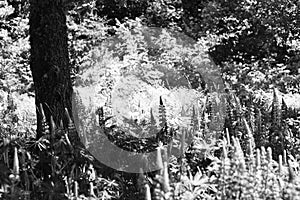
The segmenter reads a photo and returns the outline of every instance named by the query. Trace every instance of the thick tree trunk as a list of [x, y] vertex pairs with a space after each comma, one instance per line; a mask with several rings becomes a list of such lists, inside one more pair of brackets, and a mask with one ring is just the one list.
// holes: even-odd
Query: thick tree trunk
[[[42, 122], [43, 116], [40, 109], [40, 105], [42, 105], [46, 120], [50, 125], [50, 117], [52, 116], [55, 124], [60, 125], [61, 119], [66, 130], [69, 121], [65, 111], [66, 107], [72, 118], [72, 87], [70, 73], [70, 67], [68, 51], [68, 42], [66, 20], [63, 3], [61, 0], [30, 0], [30, 16], [29, 23], [30, 27], [29, 32], [30, 36], [31, 54], [30, 66], [32, 72], [35, 89], [35, 102], [37, 106], [37, 140], [44, 135]], [[69, 129], [68, 136], [72, 146], [72, 155], [75, 163], [92, 162], [94, 166], [99, 168], [100, 164], [85, 148], [81, 142], [78, 132], [74, 129]], [[41, 177], [46, 181], [51, 181], [57, 184], [63, 180], [53, 172], [53, 166], [51, 162], [52, 158], [51, 148], [44, 151], [39, 152], [40, 157], [39, 168]], [[51, 147], [55, 141], [50, 139]]]
[[[72, 88], [70, 76], [70, 70], [68, 52], [67, 35], [66, 16], [63, 9], [62, 1], [58, 0], [30, 0], [30, 30], [31, 59], [30, 63], [35, 89], [35, 95], [36, 105], [42, 104], [44, 109], [47, 121], [49, 122], [50, 115], [52, 115], [56, 124], [59, 124], [61, 119], [66, 123], [64, 109], [67, 108], [71, 112], [71, 102]], [[37, 138], [41, 137], [42, 124], [41, 121], [41, 112], [37, 108]]]

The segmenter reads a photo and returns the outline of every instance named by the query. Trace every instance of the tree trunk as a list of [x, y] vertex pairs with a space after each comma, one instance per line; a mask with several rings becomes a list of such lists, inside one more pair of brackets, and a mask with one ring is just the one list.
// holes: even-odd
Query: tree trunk
[[[72, 88], [70, 76], [70, 69], [68, 51], [66, 17], [61, 0], [30, 0], [30, 17], [29, 21], [30, 27], [29, 32], [30, 36], [31, 54], [30, 66], [32, 72], [35, 89], [35, 99], [37, 107], [42, 104], [44, 109], [47, 122], [49, 122], [50, 116], [53, 116], [55, 123], [59, 124], [61, 119], [66, 124], [65, 112], [64, 108], [67, 108], [70, 114], [71, 108]], [[40, 138], [42, 134], [42, 116], [40, 110], [37, 109], [37, 138]]]
[[[96, 167], [102, 166], [85, 148], [81, 141], [78, 133], [75, 128], [69, 129], [68, 124], [69, 120], [64, 109], [67, 109], [70, 114], [71, 119], [73, 120], [72, 111], [72, 92], [73, 92], [70, 74], [70, 67], [68, 51], [68, 40], [66, 20], [66, 16], [62, 0], [30, 0], [30, 12], [29, 23], [30, 27], [29, 31], [31, 48], [30, 52], [31, 54], [30, 66], [33, 78], [35, 90], [35, 98], [37, 118], [37, 139], [41, 138], [44, 134], [43, 116], [41, 112], [40, 105], [42, 105], [46, 120], [50, 125], [50, 118], [52, 115], [55, 125], [60, 125], [62, 120], [65, 129], [68, 129], [68, 138], [72, 145], [71, 150], [73, 160], [76, 164], [90, 162]], [[41, 177], [46, 181], [51, 181], [58, 182], [63, 180], [56, 181], [56, 176], [53, 171], [51, 162], [53, 153], [48, 151], [53, 151], [53, 147], [52, 148], [39, 152], [39, 170]], [[50, 148], [55, 141], [50, 138]]]

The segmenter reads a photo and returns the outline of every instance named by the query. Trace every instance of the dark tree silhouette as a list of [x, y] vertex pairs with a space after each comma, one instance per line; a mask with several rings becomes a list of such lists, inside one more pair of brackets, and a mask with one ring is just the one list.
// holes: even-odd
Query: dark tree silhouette
[[[70, 113], [72, 108], [71, 102], [72, 98], [72, 87], [70, 73], [70, 67], [68, 51], [68, 47], [66, 17], [64, 10], [63, 2], [59, 0], [30, 0], [30, 17], [29, 21], [30, 29], [29, 28], [31, 50], [30, 51], [31, 55], [30, 66], [33, 78], [35, 90], [35, 98], [37, 118], [37, 140], [45, 134], [43, 130], [43, 115], [41, 111], [44, 110], [46, 122], [50, 123], [50, 117], [52, 116], [55, 124], [60, 125], [62, 120], [65, 129], [68, 125], [68, 120], [65, 109]], [[51, 166], [51, 155], [45, 151], [39, 153], [40, 157], [39, 168], [40, 168], [41, 176], [45, 180], [49, 180], [53, 181], [58, 178], [53, 173]], [[84, 149], [80, 142], [78, 133], [74, 127], [73, 131], [69, 131], [69, 137], [74, 149]], [[55, 142], [50, 138], [50, 146]], [[78, 159], [75, 153], [74, 158]], [[73, 153], [79, 152], [78, 150]]]
[[[35, 91], [35, 97], [36, 105], [42, 104], [45, 111], [45, 113], [48, 123], [50, 115], [52, 115], [56, 124], [59, 124], [60, 120], [66, 122], [65, 117], [65, 107], [71, 112], [71, 100], [72, 90], [68, 52], [66, 17], [62, 1], [58, 0], [30, 0], [30, 33], [31, 56], [30, 65], [34, 81]], [[41, 137], [41, 130], [42, 126], [41, 119], [41, 112], [37, 108], [37, 138]]]

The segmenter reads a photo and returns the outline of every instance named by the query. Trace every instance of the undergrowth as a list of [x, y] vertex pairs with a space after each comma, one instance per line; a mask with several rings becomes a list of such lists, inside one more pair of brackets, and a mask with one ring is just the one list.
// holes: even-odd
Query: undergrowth
[[[160, 199], [188, 199], [299, 199], [299, 183], [300, 117], [299, 110], [289, 102], [287, 97], [280, 94], [276, 87], [276, 81], [282, 91], [297, 93], [298, 87], [284, 86], [286, 79], [292, 79], [293, 85], [298, 85], [299, 76], [286, 75], [285, 67], [264, 73], [257, 70], [252, 73], [244, 72], [238, 64], [225, 66], [229, 71], [224, 77], [233, 83], [232, 90], [229, 86], [222, 95], [225, 100], [224, 125], [216, 131], [212, 131], [214, 117], [218, 115], [216, 111], [219, 105], [212, 98], [212, 94], [205, 82], [205, 69], [196, 74], [197, 67], [202, 66], [209, 60], [205, 53], [206, 47], [199, 42], [196, 50], [192, 51], [189, 47], [184, 48], [172, 42], [175, 37], [164, 32], [158, 43], [147, 46], [142, 36], [143, 32], [150, 33], [150, 29], [142, 30], [137, 20], [130, 20], [123, 24], [120, 23], [113, 27], [108, 26], [102, 21], [92, 18], [76, 23], [69, 19], [70, 47], [73, 78], [76, 79], [80, 73], [78, 68], [88, 69], [96, 64], [111, 67], [112, 71], [121, 65], [123, 72], [134, 66], [140, 74], [147, 73], [141, 67], [157, 64], [168, 65], [187, 75], [189, 81], [188, 87], [201, 89], [206, 100], [201, 110], [193, 109], [187, 128], [179, 129], [169, 126], [171, 122], [167, 120], [163, 101], [160, 102], [159, 119], [155, 119], [160, 125], [154, 136], [142, 141], [117, 129], [111, 124], [106, 123], [110, 116], [102, 112], [100, 106], [90, 117], [98, 118], [99, 126], [99, 133], [103, 133], [116, 145], [127, 150], [138, 152], [157, 151], [155, 163], [160, 166], [160, 170], [133, 174], [122, 172], [109, 168], [94, 160], [82, 145], [73, 146], [72, 133], [76, 132], [75, 126], [68, 113], [68, 129], [62, 124], [47, 123], [44, 119], [44, 136], [37, 140], [34, 136], [34, 125], [32, 113], [26, 111], [35, 109], [32, 102], [33, 91], [28, 66], [28, 42], [22, 30], [27, 30], [26, 20], [19, 18], [11, 22], [13, 27], [21, 26], [15, 30], [15, 36], [4, 29], [0, 32], [2, 51], [0, 63], [7, 67], [0, 69], [1, 102], [0, 125], [0, 199], [7, 199]], [[91, 51], [106, 38], [117, 33], [123, 44], [116, 47], [112, 55], [106, 52]], [[112, 87], [112, 81], [106, 76], [99, 87], [105, 90]], [[262, 83], [269, 95], [260, 95], [258, 86]], [[42, 174], [41, 166], [46, 167], [49, 174]], [[193, 60], [192, 53], [197, 54], [199, 60]], [[154, 3], [148, 15], [156, 10]], [[38, 105], [41, 113], [44, 105]], [[282, 75], [278, 82], [277, 72]], [[246, 83], [239, 83], [244, 78]], [[14, 36], [17, 43], [13, 43]], [[12, 48], [5, 48], [13, 44]], [[91, 82], [84, 82], [85, 86]], [[4, 13], [1, 19], [7, 15]]]
[[[62, 125], [48, 124], [45, 121], [44, 136], [37, 141], [32, 137], [18, 137], [14, 135], [1, 135], [1, 171], [2, 199], [38, 199], [42, 194], [43, 198], [62, 199], [129, 199], [136, 198], [149, 200], [154, 199], [297, 199], [299, 195], [299, 165], [297, 136], [299, 132], [296, 125], [291, 126], [291, 122], [297, 123], [298, 114], [295, 110], [286, 108], [283, 103], [279, 106], [278, 97], [274, 89], [274, 97], [271, 110], [263, 110], [263, 103], [261, 102], [260, 112], [248, 113], [243, 104], [233, 92], [227, 92], [227, 122], [223, 131], [212, 138], [205, 135], [210, 122], [200, 120], [198, 128], [178, 130], [173, 135], [171, 144], [179, 141], [180, 147], [175, 147], [164, 142], [164, 138], [169, 136], [172, 129], [165, 129], [157, 134], [153, 141], [135, 144], [134, 140], [111, 129], [107, 132], [111, 140], [117, 141], [119, 146], [129, 149], [133, 151], [140, 146], [155, 145], [150, 149], [157, 151], [157, 163], [162, 169], [154, 172], [131, 174], [110, 170], [110, 173], [105, 173], [105, 167], [88, 160], [84, 151], [73, 149], [68, 136], [75, 126], [69, 117], [69, 130], [64, 130]], [[41, 162], [46, 162], [51, 174], [48, 179], [38, 172]], [[173, 148], [183, 152], [179, 157], [172, 156]], [[189, 146], [186, 140], [188, 134], [193, 134], [193, 141]], [[46, 157], [43, 161], [38, 158], [40, 154]], [[7, 110], [14, 110], [14, 107], [8, 107]]]

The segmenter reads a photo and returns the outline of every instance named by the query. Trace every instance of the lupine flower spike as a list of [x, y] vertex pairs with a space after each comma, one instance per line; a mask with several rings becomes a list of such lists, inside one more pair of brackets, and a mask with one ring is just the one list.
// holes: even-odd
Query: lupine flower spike
[[168, 167], [168, 163], [166, 162], [164, 162], [163, 178], [163, 188], [165, 193], [169, 192], [170, 190], [170, 183], [169, 178]]
[[78, 190], [79, 190], [78, 186], [78, 182], [76, 181], [74, 181], [74, 196], [77, 197], [78, 197]]
[[271, 162], [272, 160], [272, 151], [271, 147], [268, 147], [267, 150], [268, 153], [267, 156], [268, 161]]
[[19, 180], [20, 177], [18, 176], [20, 175], [19, 164], [18, 151], [17, 147], [14, 147], [14, 156], [13, 169], [13, 173], [15, 177], [15, 180]]
[[163, 148], [159, 146], [157, 149], [157, 154], [156, 163], [158, 170], [159, 168], [162, 175], [163, 165], [163, 160], [162, 159], [161, 148]]
[[288, 166], [289, 178], [289, 182], [292, 183], [294, 182], [295, 178], [295, 174], [294, 170], [292, 166], [292, 161], [290, 160], [288, 160]]
[[283, 164], [282, 155], [279, 155], [279, 162], [278, 160], [279, 164], [278, 162], [279, 166], [278, 167], [280, 175], [283, 171]]
[[145, 200], [151, 200], [151, 193], [150, 188], [148, 184], [145, 184]]
[[285, 149], [283, 152], [283, 165], [287, 165], [287, 153]]
[[260, 149], [257, 149], [256, 152], [256, 167], [259, 168], [261, 167], [261, 156]]
[[228, 157], [228, 153], [226, 147], [226, 142], [224, 137], [222, 148], [223, 146], [223, 154], [225, 161]]
[[226, 128], [226, 133], [227, 143], [229, 147], [230, 145], [230, 136], [228, 128]]
[[90, 182], [90, 195], [91, 197], [95, 197], [96, 196], [94, 192], [94, 186], [93, 182]]

